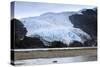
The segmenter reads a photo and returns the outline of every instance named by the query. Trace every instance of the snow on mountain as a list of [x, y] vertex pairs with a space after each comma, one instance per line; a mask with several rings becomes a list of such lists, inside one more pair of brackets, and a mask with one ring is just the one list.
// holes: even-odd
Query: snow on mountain
[[36, 17], [32, 17], [24, 18], [20, 19], [27, 29], [27, 31], [28, 31], [26, 36], [30, 37], [34, 37], [37, 36], [41, 37], [41, 39], [44, 43], [45, 46], [49, 46], [50, 45], [45, 42], [46, 41], [51, 42], [55, 41], [59, 41], [62, 42], [68, 46], [69, 45], [74, 41], [78, 41], [79, 42], [84, 43], [85, 40], [86, 42], [86, 40], [91, 38], [89, 35], [80, 29], [78, 28], [74, 28], [74, 26], [69, 19], [69, 15], [70, 16], [76, 13], [77, 12], [62, 12], [60, 13], [46, 13]]

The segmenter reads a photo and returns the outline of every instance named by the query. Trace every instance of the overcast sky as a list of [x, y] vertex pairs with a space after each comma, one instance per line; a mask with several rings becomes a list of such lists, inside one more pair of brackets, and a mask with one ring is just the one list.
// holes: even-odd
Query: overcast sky
[[[39, 16], [40, 15], [47, 12], [56, 12], [59, 13], [57, 12], [71, 11], [78, 11], [85, 8], [94, 8], [94, 6], [90, 6], [76, 5], [62, 4], [56, 4], [44, 3], [30, 2], [15, 2], [14, 5], [14, 17], [20, 19], [20, 18], [29, 17]], [[13, 10], [12, 7], [13, 9], [13, 4], [11, 8], [13, 12]]]

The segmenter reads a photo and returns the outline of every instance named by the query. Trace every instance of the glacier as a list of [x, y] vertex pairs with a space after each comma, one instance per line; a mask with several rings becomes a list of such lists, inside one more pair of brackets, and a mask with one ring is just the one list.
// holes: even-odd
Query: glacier
[[26, 28], [28, 32], [27, 32], [26, 36], [31, 37], [40, 37], [41, 41], [43, 41], [44, 45], [46, 46], [50, 46], [50, 44], [48, 44], [48, 42], [59, 41], [67, 45], [68, 46], [75, 41], [77, 41], [83, 43], [88, 39], [92, 39], [91, 38], [87, 33], [82, 30], [78, 28], [75, 28], [74, 26], [69, 19], [69, 15], [70, 16], [74, 14], [76, 14], [76, 12], [63, 12], [59, 13], [47, 12], [49, 13], [45, 13], [39, 16], [33, 17], [21, 18], [20, 20], [24, 25]]

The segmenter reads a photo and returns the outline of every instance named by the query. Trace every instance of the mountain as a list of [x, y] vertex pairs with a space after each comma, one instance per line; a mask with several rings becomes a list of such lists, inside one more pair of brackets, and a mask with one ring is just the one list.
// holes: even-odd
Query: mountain
[[[42, 15], [34, 17], [29, 17], [20, 19], [21, 22], [23, 23], [27, 30], [27, 32], [26, 36], [29, 37], [34, 37], [32, 38], [37, 37], [39, 37], [42, 42], [43, 42], [45, 46], [50, 46], [53, 44], [49, 44], [55, 42], [53, 41], [58, 42], [63, 42], [61, 43], [68, 45], [66, 46], [70, 46], [70, 44], [75, 43], [73, 42], [79, 43], [79, 42], [83, 44], [88, 40], [91, 40], [92, 39], [90, 35], [82, 29], [80, 28], [82, 27], [76, 27], [74, 21], [71, 21], [73, 20], [69, 18], [72, 16], [78, 14], [83, 14], [81, 10], [81, 12], [69, 12], [53, 13], [51, 12], [42, 14]], [[78, 17], [79, 19], [81, 18], [79, 17]], [[86, 27], [85, 29], [87, 29]], [[83, 23], [83, 20], [82, 21]]]
[[87, 9], [81, 10], [81, 13], [83, 14], [74, 14], [69, 17], [69, 18], [72, 23], [72, 25], [73, 23], [75, 28], [79, 28], [84, 31], [88, 34], [90, 35], [94, 42], [95, 44], [97, 40], [97, 8], [93, 8], [95, 9]]

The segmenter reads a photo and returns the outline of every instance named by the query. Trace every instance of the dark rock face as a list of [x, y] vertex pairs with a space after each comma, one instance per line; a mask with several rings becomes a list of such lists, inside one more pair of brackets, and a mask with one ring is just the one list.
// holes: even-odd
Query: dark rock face
[[[68, 46], [69, 47], [89, 47], [96, 46], [96, 42], [95, 44], [94, 40], [88, 40], [83, 43], [81, 43], [77, 41], [75, 41]], [[91, 46], [91, 44], [92, 44], [92, 45]]]
[[19, 44], [20, 40], [24, 38], [27, 32], [26, 27], [25, 29], [24, 25], [21, 23], [22, 22], [17, 19], [12, 19], [11, 22], [11, 33], [12, 35], [10, 36], [14, 37], [11, 39], [14, 40], [15, 45], [13, 44], [11, 44], [15, 46], [11, 46], [12, 49], [17, 47], [19, 46], [15, 44]]
[[95, 7], [95, 10], [89, 9], [84, 10], [86, 11], [82, 11], [82, 14], [75, 14], [69, 17], [69, 18], [72, 23], [73, 25], [74, 23], [74, 27], [82, 29], [83, 31], [89, 34], [92, 38], [91, 40], [96, 41], [97, 39], [97, 10]]
[[69, 47], [82, 47], [85, 46], [81, 43], [77, 41], [75, 41], [68, 46]]
[[22, 48], [26, 49], [26, 48], [30, 49], [28, 48], [45, 48], [45, 47], [42, 41], [38, 38], [34, 37], [35, 38], [27, 37], [25, 36], [23, 40], [20, 40], [19, 44], [16, 45], [19, 47], [15, 47], [21, 49]]
[[67, 47], [67, 45], [62, 43], [63, 42], [58, 41], [55, 41], [50, 43], [51, 45], [52, 46], [48, 46], [48, 48], [58, 48]]
[[90, 47], [97, 46], [97, 42], [93, 39], [92, 40], [88, 40], [84, 42], [84, 47]]
[[17, 19], [13, 19], [12, 18], [11, 23], [13, 30], [11, 33], [13, 33], [13, 36], [15, 37], [13, 37], [15, 45], [14, 44], [11, 44], [15, 46], [10, 47], [13, 49], [16, 48], [16, 49], [20, 49], [23, 48], [21, 49], [28, 48], [40, 48], [45, 47], [42, 42], [41, 40], [40, 42], [40, 39], [35, 37], [33, 38], [25, 36], [27, 32], [27, 30], [22, 23], [22, 22]]
[[23, 39], [27, 32], [26, 28], [24, 26], [20, 21], [16, 19], [12, 19], [11, 22], [12, 24], [13, 22], [14, 28], [15, 40], [15, 42], [19, 42], [19, 40]]

